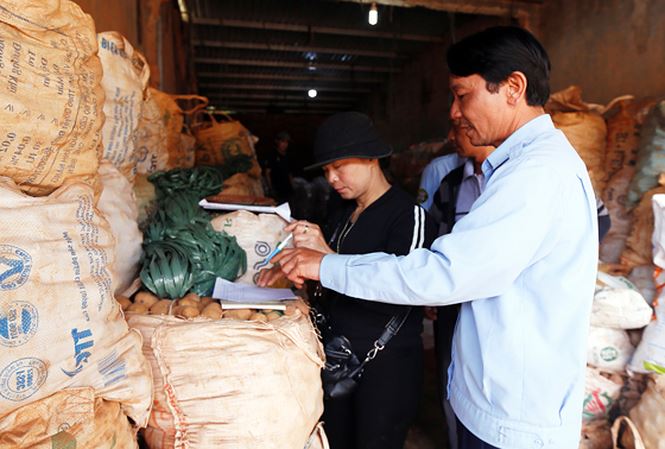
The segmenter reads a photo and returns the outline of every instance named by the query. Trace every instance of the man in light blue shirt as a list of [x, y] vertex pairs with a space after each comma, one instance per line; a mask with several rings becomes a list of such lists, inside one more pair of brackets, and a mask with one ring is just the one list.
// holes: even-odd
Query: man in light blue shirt
[[428, 211], [431, 207], [434, 195], [439, 186], [442, 179], [453, 170], [465, 162], [465, 158], [461, 157], [456, 153], [452, 153], [437, 157], [429, 162], [425, 167], [422, 173], [417, 198], [418, 203]]
[[598, 236], [595, 197], [585, 166], [562, 132], [556, 130], [542, 107], [549, 96], [549, 59], [539, 42], [527, 31], [514, 27], [494, 27], [466, 38], [451, 46], [447, 55], [453, 101], [450, 116], [464, 125], [473, 146], [491, 145], [497, 147], [482, 165], [486, 186], [468, 214], [456, 223], [451, 233], [435, 240], [430, 250], [420, 249], [401, 257], [378, 253], [359, 256], [327, 255], [304, 249], [286, 250], [272, 261], [280, 263], [284, 273], [298, 285], [310, 279], [319, 280], [326, 287], [351, 296], [398, 304], [429, 305], [463, 304], [455, 330], [447, 391], [457, 418], [460, 449], [572, 449], [578, 447], [582, 415], [587, 333], [594, 290], [598, 252]]

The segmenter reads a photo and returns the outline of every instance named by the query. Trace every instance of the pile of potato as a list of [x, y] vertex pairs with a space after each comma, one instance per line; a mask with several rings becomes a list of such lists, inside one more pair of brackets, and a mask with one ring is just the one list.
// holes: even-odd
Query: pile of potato
[[309, 314], [309, 306], [301, 299], [285, 302], [286, 308], [285, 312], [274, 310], [234, 309], [224, 310], [218, 301], [210, 297], [201, 297], [194, 293], [190, 293], [179, 300], [161, 299], [147, 291], [141, 291], [135, 295], [133, 301], [129, 298], [124, 296], [115, 296], [123, 311], [130, 313], [157, 315], [171, 315], [187, 319], [202, 317], [214, 320], [225, 319], [232, 319], [268, 322], [278, 319], [284, 315], [291, 316], [298, 309], [304, 314]]

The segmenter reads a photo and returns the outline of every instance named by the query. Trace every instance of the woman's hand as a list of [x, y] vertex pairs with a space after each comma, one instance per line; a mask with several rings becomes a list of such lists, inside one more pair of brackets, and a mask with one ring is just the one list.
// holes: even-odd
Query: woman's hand
[[298, 220], [287, 225], [284, 230], [293, 234], [293, 243], [296, 248], [307, 248], [326, 254], [333, 254], [334, 252], [327, 244], [323, 235], [323, 233], [318, 225], [302, 220]]

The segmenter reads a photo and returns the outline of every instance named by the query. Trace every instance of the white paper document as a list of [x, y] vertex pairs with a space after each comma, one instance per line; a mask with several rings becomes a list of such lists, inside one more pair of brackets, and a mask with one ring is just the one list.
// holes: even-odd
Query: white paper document
[[205, 209], [216, 210], [227, 210], [231, 211], [242, 210], [259, 213], [272, 213], [276, 214], [288, 222], [292, 222], [290, 207], [288, 203], [283, 203], [278, 206], [265, 206], [229, 203], [218, 203], [210, 202], [203, 198], [198, 204]]
[[296, 297], [290, 289], [263, 288], [245, 284], [234, 283], [221, 278], [217, 278], [213, 292], [213, 298], [237, 302], [245, 302], [258, 303], [271, 301], [295, 299]]

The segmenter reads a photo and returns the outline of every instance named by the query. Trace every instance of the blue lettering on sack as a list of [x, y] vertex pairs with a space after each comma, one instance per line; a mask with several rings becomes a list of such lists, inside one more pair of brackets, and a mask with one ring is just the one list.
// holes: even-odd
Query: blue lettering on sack
[[8, 304], [7, 307], [0, 309], [0, 345], [8, 347], [16, 347], [25, 344], [36, 333], [38, 326], [38, 313], [36, 307], [30, 303], [25, 301], [16, 301]]
[[23, 400], [31, 396], [40, 389], [47, 377], [47, 368], [45, 363], [39, 359], [31, 357], [19, 359], [11, 363], [0, 372], [0, 395], [6, 399], [18, 402]]
[[86, 364], [92, 353], [88, 350], [94, 346], [94, 341], [92, 338], [92, 331], [89, 329], [85, 329], [81, 331], [74, 327], [71, 332], [74, 343], [74, 353], [75, 369], [71, 370], [66, 370], [61, 368], [62, 372], [68, 376], [73, 377], [83, 370], [85, 362]]
[[5, 290], [12, 290], [18, 288], [26, 282], [29, 276], [32, 266], [32, 260], [30, 255], [22, 249], [12, 245], [0, 245], [0, 291]]

